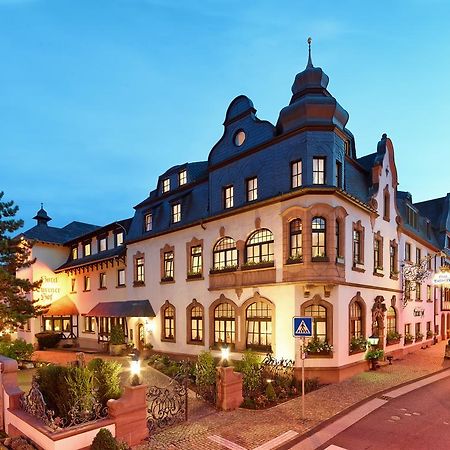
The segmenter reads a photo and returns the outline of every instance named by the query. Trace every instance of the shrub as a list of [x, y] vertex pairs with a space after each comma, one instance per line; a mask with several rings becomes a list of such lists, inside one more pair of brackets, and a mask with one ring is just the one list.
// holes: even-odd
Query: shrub
[[39, 350], [43, 350], [49, 348], [53, 348], [57, 346], [61, 339], [61, 333], [52, 332], [50, 331], [45, 331], [47, 332], [42, 332], [35, 334], [36, 339], [37, 337], [38, 342], [38, 346]]
[[92, 371], [94, 376], [94, 385], [97, 390], [98, 398], [104, 407], [109, 399], [117, 399], [121, 396], [120, 377], [120, 373], [122, 368], [120, 364], [114, 361], [106, 361], [100, 358], [95, 358], [88, 363], [88, 369]]
[[32, 344], [28, 344], [22, 339], [18, 339], [14, 341], [0, 341], [0, 354], [13, 359], [18, 360], [29, 360], [33, 353], [34, 349]]
[[104, 428], [101, 428], [95, 437], [91, 445], [90, 450], [128, 450], [129, 447], [124, 443], [119, 442], [114, 438], [109, 430]]
[[216, 394], [216, 363], [210, 351], [202, 351], [198, 356], [194, 371], [195, 381], [197, 389], [197, 393], [205, 399], [211, 402], [215, 402]]
[[268, 382], [266, 387], [265, 394], [269, 402], [274, 402], [276, 399], [277, 398], [272, 382]]
[[235, 366], [236, 370], [242, 373], [243, 377], [243, 384], [244, 396], [247, 397], [248, 396], [253, 397], [256, 395], [257, 391], [261, 389], [262, 379], [262, 375], [260, 358], [254, 351], [246, 350], [243, 355], [241, 361], [236, 362]]
[[381, 349], [373, 349], [366, 352], [365, 359], [368, 360], [377, 360], [383, 357], [384, 355], [384, 351]]
[[118, 324], [116, 324], [111, 327], [110, 342], [110, 344], [114, 345], [118, 345], [125, 344], [125, 334], [122, 326]]

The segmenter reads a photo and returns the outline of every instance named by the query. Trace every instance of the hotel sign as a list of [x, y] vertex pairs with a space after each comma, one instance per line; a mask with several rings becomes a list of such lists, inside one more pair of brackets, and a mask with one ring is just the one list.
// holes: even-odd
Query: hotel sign
[[52, 302], [55, 295], [60, 296], [60, 288], [58, 284], [58, 277], [52, 277], [42, 276], [42, 283], [40, 288], [37, 292], [40, 296], [40, 300], [47, 302]]
[[448, 271], [443, 271], [435, 274], [433, 278], [433, 283], [438, 285], [443, 284], [450, 284], [450, 272]]
[[413, 312], [414, 317], [423, 317], [424, 315], [424, 309], [422, 308], [415, 308]]

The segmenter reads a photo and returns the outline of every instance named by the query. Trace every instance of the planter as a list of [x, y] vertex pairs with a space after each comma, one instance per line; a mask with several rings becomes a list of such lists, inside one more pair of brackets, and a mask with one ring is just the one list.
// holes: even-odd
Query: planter
[[288, 258], [286, 261], [286, 265], [297, 264], [303, 263], [303, 258]]
[[244, 264], [241, 266], [241, 270], [248, 270], [265, 268], [269, 268], [274, 267], [274, 263], [273, 261], [269, 261], [267, 262], [263, 262], [255, 264]]
[[312, 352], [307, 352], [308, 359], [309, 358], [315, 358], [328, 357], [332, 357], [332, 351], [324, 350], [320, 350], [322, 351]]
[[406, 340], [405, 338], [404, 343], [404, 345], [409, 345], [413, 343], [413, 340]]
[[209, 273], [212, 274], [217, 274], [230, 272], [234, 272], [237, 270], [237, 266], [233, 266], [231, 267], [225, 267], [221, 269], [210, 269]]
[[125, 345], [127, 344], [109, 344], [109, 354], [113, 356], [121, 356], [125, 351], [127, 346]]
[[199, 279], [203, 278], [203, 274], [200, 272], [198, 273], [196, 273], [188, 274], [187, 277], [188, 280]]
[[399, 344], [400, 343], [400, 339], [388, 339], [387, 338], [386, 343], [387, 346]]

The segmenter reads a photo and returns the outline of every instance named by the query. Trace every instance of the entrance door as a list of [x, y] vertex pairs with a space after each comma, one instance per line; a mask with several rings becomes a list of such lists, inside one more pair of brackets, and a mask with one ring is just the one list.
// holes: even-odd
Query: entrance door
[[145, 335], [144, 326], [141, 322], [138, 326], [138, 349], [141, 353], [143, 351], [145, 342]]

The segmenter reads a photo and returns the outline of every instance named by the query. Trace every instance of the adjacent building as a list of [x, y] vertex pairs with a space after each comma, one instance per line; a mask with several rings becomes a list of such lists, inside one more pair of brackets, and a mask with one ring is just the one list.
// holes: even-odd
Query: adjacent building
[[358, 158], [353, 134], [346, 127], [349, 115], [328, 90], [328, 76], [313, 64], [309, 54], [307, 67], [294, 78], [291, 102], [281, 110], [276, 125], [258, 118], [252, 101], [244, 95], [234, 99], [226, 111], [223, 135], [211, 150], [206, 161], [176, 165], [161, 175], [150, 195], [135, 207], [134, 217], [101, 227], [74, 222], [61, 229], [48, 226], [49, 217], [42, 207], [35, 218], [39, 223], [21, 236], [34, 243], [32, 251], [37, 260], [22, 276], [43, 280], [42, 289], [33, 296], [51, 304], [45, 316], [33, 320], [21, 333], [32, 342], [35, 331], [56, 330], [85, 348], [106, 346], [112, 324], [122, 324], [128, 341], [139, 347], [150, 342], [156, 351], [190, 355], [227, 345], [235, 356], [247, 349], [295, 360], [300, 365], [299, 342], [293, 337], [292, 316], [313, 316], [314, 351], [305, 362], [309, 373], [326, 381], [338, 381], [365, 367], [362, 341], [370, 335], [380, 336], [380, 344], [389, 352], [409, 351], [450, 335], [450, 290], [433, 284], [433, 276], [450, 258], [450, 196], [415, 204], [410, 193], [399, 191], [393, 144], [384, 133], [374, 153]]

